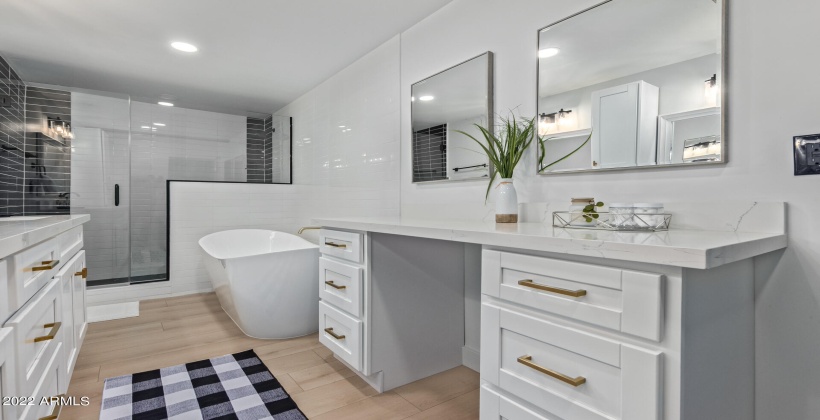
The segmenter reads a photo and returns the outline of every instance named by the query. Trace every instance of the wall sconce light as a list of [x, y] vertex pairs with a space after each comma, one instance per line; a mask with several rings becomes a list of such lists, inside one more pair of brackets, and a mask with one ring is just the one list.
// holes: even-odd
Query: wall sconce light
[[539, 123], [538, 125], [539, 135], [544, 136], [552, 129], [556, 129], [557, 132], [569, 128], [574, 128], [576, 121], [575, 117], [570, 115], [574, 111], [570, 110], [564, 110], [562, 107], [558, 112], [550, 113], [551, 114], [543, 113], [539, 115]]
[[718, 101], [718, 94], [717, 77], [715, 73], [711, 78], [705, 81], [705, 96], [711, 106], [716, 106]]
[[551, 129], [555, 127], [557, 118], [557, 113], [553, 113], [549, 114], [545, 113], [539, 114], [538, 130], [539, 136], [543, 136], [547, 134]]
[[56, 118], [48, 117], [48, 135], [55, 138], [59, 137], [63, 139], [73, 139], [74, 137], [70, 124], [59, 117]]

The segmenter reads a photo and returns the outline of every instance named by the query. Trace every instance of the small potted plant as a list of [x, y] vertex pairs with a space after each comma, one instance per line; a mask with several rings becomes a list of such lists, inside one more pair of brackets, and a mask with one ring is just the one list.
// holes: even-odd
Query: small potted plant
[[513, 182], [513, 174], [524, 153], [536, 137], [535, 119], [523, 120], [517, 120], [514, 115], [507, 119], [501, 118], [502, 124], [497, 134], [491, 132], [481, 125], [475, 124], [484, 137], [483, 141], [463, 131], [458, 131], [476, 142], [484, 151], [493, 167], [489, 181], [485, 198], [489, 198], [489, 193], [496, 178], [500, 177], [496, 202], [496, 223], [518, 223], [518, 204], [517, 195]]

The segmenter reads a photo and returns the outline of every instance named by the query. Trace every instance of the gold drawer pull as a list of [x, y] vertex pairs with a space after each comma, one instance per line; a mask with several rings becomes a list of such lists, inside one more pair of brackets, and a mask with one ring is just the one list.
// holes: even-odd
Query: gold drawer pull
[[87, 277], [88, 270], [87, 268], [83, 268], [81, 271], [77, 272], [75, 272], [74, 276], [80, 276], [84, 279], [88, 278]]
[[46, 341], [54, 339], [61, 326], [61, 322], [56, 322], [54, 323], [50, 323], [43, 326], [45, 328], [51, 328], [51, 331], [47, 335], [43, 336], [35, 337], [33, 342], [39, 342]]
[[60, 261], [58, 260], [51, 260], [47, 261], [42, 261], [40, 266], [32, 267], [31, 271], [47, 271], [52, 269], [58, 265]]
[[62, 400], [65, 396], [65, 394], [61, 394], [50, 398], [49, 401], [55, 401], [55, 406], [52, 411], [50, 415], [42, 417], [37, 420], [57, 420], [60, 414], [61, 410], [61, 404]]
[[333, 332], [333, 328], [326, 328], [323, 330], [334, 338], [338, 340], [342, 340], [345, 339], [345, 335], [339, 335]]
[[571, 290], [553, 287], [548, 286], [535, 283], [531, 280], [527, 279], [528, 280], [520, 280], [518, 283], [519, 285], [553, 293], [563, 295], [574, 297], [581, 297], [587, 295], [587, 291], [582, 289], [578, 290]]
[[579, 386], [587, 382], [584, 377], [579, 377], [573, 378], [544, 367], [538, 365], [532, 362], [532, 357], [528, 355], [518, 357], [517, 361], [522, 364], [530, 368], [559, 380], [575, 387]]
[[346, 289], [346, 286], [342, 285], [342, 286], [337, 285], [332, 281], [325, 281], [325, 285], [326, 284], [338, 290], [341, 290]]
[[332, 242], [325, 242], [325, 245], [337, 248], [345, 248], [348, 246], [345, 244], [339, 244]]

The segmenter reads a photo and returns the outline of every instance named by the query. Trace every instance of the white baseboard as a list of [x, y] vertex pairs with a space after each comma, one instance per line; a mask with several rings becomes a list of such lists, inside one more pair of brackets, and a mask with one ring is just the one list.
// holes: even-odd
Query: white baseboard
[[89, 323], [105, 321], [139, 316], [139, 302], [129, 302], [123, 303], [101, 305], [95, 305], [87, 307], [87, 315]]
[[480, 367], [480, 351], [464, 346], [462, 349], [462, 361], [463, 365], [479, 373]]
[[175, 284], [172, 282], [155, 282], [151, 283], [92, 288], [87, 291], [88, 305], [100, 305], [129, 302], [144, 300], [165, 298], [193, 294], [209, 292], [213, 291], [212, 283], [206, 282]]

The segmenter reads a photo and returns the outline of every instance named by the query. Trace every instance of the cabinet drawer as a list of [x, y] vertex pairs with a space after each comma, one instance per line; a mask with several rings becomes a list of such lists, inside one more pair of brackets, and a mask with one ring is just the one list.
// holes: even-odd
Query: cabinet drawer
[[545, 415], [544, 414], [531, 409], [491, 388], [485, 384], [481, 386], [480, 393], [480, 416], [481, 420], [560, 420], [559, 418]]
[[362, 362], [362, 321], [356, 319], [329, 305], [324, 302], [320, 302], [319, 313], [320, 311], [320, 328], [319, 335], [320, 342], [330, 349], [334, 354], [357, 370], [361, 370]]
[[56, 239], [50, 239], [16, 254], [12, 257], [13, 263], [12, 280], [10, 284], [13, 290], [10, 304], [12, 309], [21, 307], [51, 279], [58, 269], [59, 261], [59, 254]]
[[362, 269], [351, 265], [341, 263], [322, 257], [319, 262], [320, 284], [320, 298], [325, 301], [347, 312], [356, 318], [361, 317], [362, 313]]
[[68, 261], [80, 251], [83, 247], [84, 242], [83, 231], [83, 226], [78, 226], [57, 236], [58, 248], [61, 262], [60, 267], [64, 263]]
[[325, 229], [320, 229], [320, 242], [319, 244], [321, 253], [357, 263], [362, 263], [362, 234], [350, 232], [340, 231]]
[[39, 379], [33, 391], [24, 395], [34, 397], [34, 405], [20, 406], [20, 419], [30, 419], [34, 420], [39, 419], [53, 415], [59, 416], [59, 407], [55, 404], [39, 404], [43, 398], [47, 398], [58, 397], [67, 391], [67, 377], [64, 376], [64, 368], [62, 362], [61, 354], [56, 354], [44, 363], [45, 367], [43, 374]]
[[513, 396], [564, 419], [597, 419], [655, 420], [660, 418], [662, 353], [635, 347], [547, 321], [532, 315], [492, 305], [485, 302], [482, 306], [481, 378]]
[[[0, 402], [5, 401], [5, 398], [19, 396], [16, 390], [16, 368], [13, 329], [9, 328], [0, 328]], [[12, 405], [0, 404], [0, 420], [13, 420], [17, 418], [17, 407]]]
[[490, 250], [484, 250], [482, 261], [482, 292], [488, 295], [577, 320], [660, 342], [662, 332], [662, 305], [663, 275], [621, 269]]
[[12, 328], [14, 332], [18, 367], [17, 371], [18, 391], [23, 395], [31, 395], [36, 385], [41, 378], [48, 362], [52, 359], [55, 354], [62, 350], [62, 345], [64, 331], [62, 327], [61, 286], [58, 279], [54, 279], [11, 318], [5, 325]]

